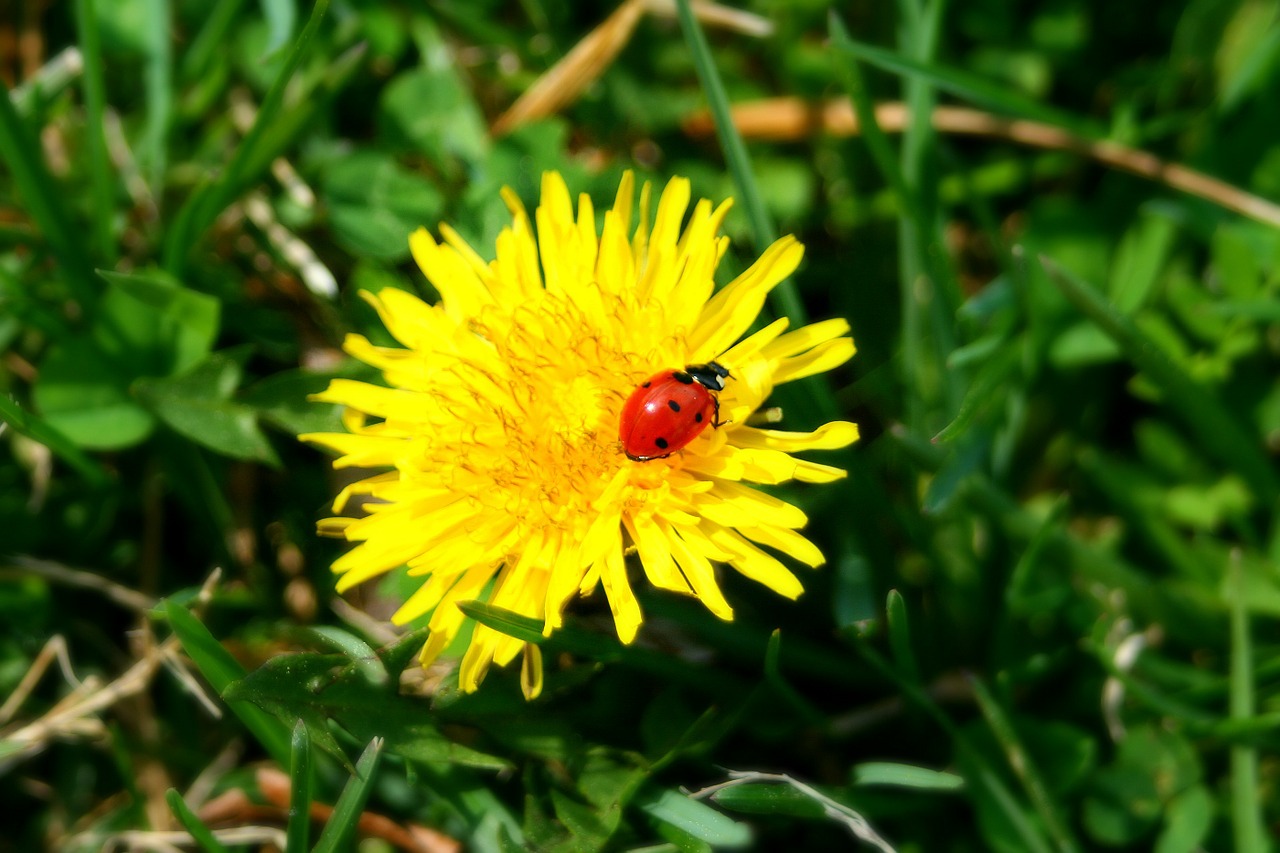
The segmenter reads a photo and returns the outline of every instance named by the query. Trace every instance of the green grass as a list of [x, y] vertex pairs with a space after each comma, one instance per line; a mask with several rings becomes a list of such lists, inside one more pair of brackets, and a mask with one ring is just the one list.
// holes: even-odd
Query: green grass
[[[564, 112], [493, 139], [488, 124], [602, 20], [596, 10], [543, 3], [78, 2], [51, 5], [37, 17], [39, 62], [6, 46], [0, 131], [0, 698], [0, 785], [13, 849], [98, 850], [136, 832], [186, 831], [201, 850], [241, 849], [234, 831], [265, 824], [293, 850], [387, 849], [403, 832], [431, 830], [476, 851], [865, 849], [1007, 851], [1270, 849], [1280, 817], [1280, 632], [1280, 233], [1206, 183], [1198, 196], [1091, 161], [1080, 142], [1115, 143], [1202, 172], [1264, 199], [1280, 200], [1280, 22], [1267, 4], [1233, 0], [1108, 11], [1074, 0], [1042, 7], [1004, 1], [749, 5], [775, 27], [766, 38], [723, 29], [680, 0], [671, 16], [642, 18], [610, 69]], [[637, 587], [646, 622], [636, 645], [618, 643], [600, 595], [572, 605], [563, 631], [481, 602], [463, 605], [473, 620], [539, 644], [548, 667], [545, 695], [525, 703], [517, 665], [491, 673], [478, 694], [460, 694], [455, 667], [418, 668], [422, 629], [395, 635], [385, 619], [414, 581], [374, 583], [338, 602], [329, 566], [343, 548], [314, 532], [342, 481], [295, 434], [341, 428], [338, 411], [306, 400], [335, 377], [371, 378], [339, 349], [348, 333], [390, 342], [358, 290], [429, 289], [409, 258], [407, 233], [447, 221], [484, 254], [506, 220], [500, 186], [533, 203], [541, 170], [556, 169], [604, 210], [625, 168], [654, 183], [689, 176], [695, 198], [735, 196], [721, 281], [741, 271], [780, 233], [805, 243], [805, 261], [769, 305], [793, 324], [846, 316], [860, 352], [845, 368], [774, 392], [789, 429], [853, 419], [864, 437], [850, 449], [813, 455], [850, 471], [838, 485], [778, 487], [811, 518], [807, 530], [829, 559], [792, 603], [726, 572], [735, 622], [721, 623], [694, 601]], [[733, 126], [733, 106], [779, 95], [849, 107], [863, 133], [761, 141]], [[1030, 125], [1053, 151], [935, 129], [934, 107], [964, 106]], [[248, 794], [258, 808], [215, 821], [206, 803], [225, 792]], [[254, 771], [266, 763], [291, 779], [285, 799], [265, 797]], [[77, 73], [37, 68], [70, 47], [84, 58]], [[683, 121], [707, 108], [716, 136], [694, 139]], [[876, 122], [884, 102], [905, 102], [911, 116]]]

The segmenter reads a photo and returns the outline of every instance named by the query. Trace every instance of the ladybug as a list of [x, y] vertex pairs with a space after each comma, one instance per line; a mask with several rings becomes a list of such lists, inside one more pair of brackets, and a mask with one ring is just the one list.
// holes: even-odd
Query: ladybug
[[619, 436], [624, 453], [631, 460], [641, 462], [664, 458], [686, 446], [709, 426], [720, 427], [718, 393], [724, 389], [730, 371], [716, 362], [686, 366], [681, 370], [666, 370], [655, 374], [635, 388], [624, 405], [620, 420]]

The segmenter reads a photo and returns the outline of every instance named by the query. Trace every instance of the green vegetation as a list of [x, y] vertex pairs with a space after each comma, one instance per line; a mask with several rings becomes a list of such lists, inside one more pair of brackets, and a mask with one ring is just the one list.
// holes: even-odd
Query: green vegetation
[[[1280, 631], [1280, 207], [1280, 11], [1262, 0], [1107, 5], [1082, 1], [846, 4], [752, 0], [736, 27], [678, 4], [633, 4], [611, 25], [621, 49], [553, 86], [567, 102], [527, 120], [498, 117], [604, 20], [594, 4], [468, 2], [75, 0], [0, 23], [0, 249], [0, 783], [11, 849], [196, 846], [205, 849], [373, 850], [840, 849], [1265, 851], [1280, 820]], [[409, 257], [408, 233], [446, 221], [483, 252], [508, 218], [498, 190], [508, 185], [531, 207], [548, 168], [606, 208], [624, 169], [656, 183], [684, 174], [697, 197], [734, 197], [725, 282], [781, 233], [806, 244], [805, 264], [768, 306], [776, 317], [849, 319], [860, 353], [832, 375], [778, 388], [786, 428], [808, 429], [835, 416], [860, 423], [862, 441], [815, 457], [850, 471], [840, 484], [778, 490], [810, 515], [808, 533], [829, 557], [793, 603], [730, 573], [721, 578], [738, 618], [723, 624], [692, 601], [636, 586], [647, 621], [636, 645], [617, 643], [602, 595], [580, 602], [544, 649], [545, 693], [526, 704], [517, 665], [491, 672], [479, 693], [460, 694], [451, 668], [417, 669], [422, 629], [392, 636], [386, 617], [414, 583], [393, 577], [339, 600], [328, 568], [343, 546], [314, 533], [341, 481], [296, 433], [340, 429], [339, 411], [306, 400], [336, 376], [371, 377], [339, 348], [349, 331], [391, 342], [359, 291], [398, 287], [435, 297]], [[489, 625], [540, 641], [541, 626], [476, 602], [466, 612]], [[790, 124], [776, 101], [752, 124], [731, 109], [777, 96], [815, 107]]]

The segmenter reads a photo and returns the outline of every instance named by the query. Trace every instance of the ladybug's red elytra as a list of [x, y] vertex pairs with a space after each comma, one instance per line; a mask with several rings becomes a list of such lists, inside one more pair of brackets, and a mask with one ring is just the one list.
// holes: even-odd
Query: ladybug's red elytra
[[644, 462], [667, 457], [686, 446], [709, 426], [720, 427], [718, 393], [724, 389], [729, 370], [715, 362], [687, 366], [681, 370], [666, 370], [655, 374], [635, 388], [624, 405], [620, 419], [619, 436], [624, 454], [633, 461]]

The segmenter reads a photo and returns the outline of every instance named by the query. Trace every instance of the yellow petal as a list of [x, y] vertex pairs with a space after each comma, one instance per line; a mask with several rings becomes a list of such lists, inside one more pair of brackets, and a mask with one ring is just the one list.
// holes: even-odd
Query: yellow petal
[[745, 272], [715, 295], [707, 304], [688, 340], [691, 359], [698, 362], [710, 360], [725, 350], [745, 332], [755, 321], [769, 292], [796, 269], [803, 255], [803, 247], [792, 237], [787, 236], [778, 240]]
[[[712, 491], [696, 499], [696, 503], [704, 516], [727, 526], [737, 527], [741, 524], [767, 524], [796, 529], [806, 525], [808, 518], [800, 509], [773, 496], [734, 482], [717, 481]], [[725, 512], [731, 520], [726, 522], [711, 516]]]
[[803, 592], [803, 587], [798, 578], [779, 561], [748, 542], [736, 533], [723, 527], [711, 526], [707, 534], [712, 542], [732, 554], [731, 565], [743, 575], [766, 586], [784, 597], [795, 599]]
[[808, 352], [782, 360], [774, 370], [773, 377], [775, 385], [828, 371], [848, 361], [854, 354], [856, 349], [852, 340], [848, 338], [840, 338], [816, 346]]
[[634, 517], [627, 515], [623, 517], [629, 534], [636, 547], [643, 570], [646, 576], [655, 587], [685, 594], [692, 594], [692, 590], [684, 577], [679, 571], [672, 557], [666, 537], [650, 518], [644, 516]]
[[746, 363], [760, 354], [761, 350], [785, 331], [790, 321], [784, 316], [772, 322], [768, 325], [747, 337], [714, 359], [718, 362], [732, 369], [737, 365]]
[[847, 334], [850, 328], [848, 322], [840, 317], [803, 326], [778, 338], [763, 348], [760, 354], [769, 359], [780, 359], [806, 351], [817, 345], [840, 337]]
[[859, 434], [858, 426], [854, 423], [837, 421], [825, 424], [813, 432], [804, 433], [743, 427], [733, 430], [732, 440], [735, 445], [744, 448], [775, 450], [790, 453], [806, 450], [826, 450], [843, 448], [857, 441]]
[[806, 538], [790, 529], [770, 525], [748, 526], [740, 526], [736, 528], [743, 536], [756, 542], [778, 550], [812, 567], [823, 565], [826, 561], [820, 549]]
[[613, 540], [605, 551], [600, 569], [601, 580], [613, 617], [618, 637], [623, 644], [629, 644], [634, 640], [642, 620], [640, 608], [628, 581], [623, 553], [620, 532], [615, 528]]
[[[409, 243], [412, 256], [428, 280], [441, 295], [445, 309], [452, 318], [477, 317], [484, 306], [490, 303], [492, 298], [488, 288], [465, 257], [452, 246], [438, 244], [425, 228], [419, 228], [410, 236]], [[394, 304], [387, 303], [387, 314], [397, 311], [404, 300], [397, 297]], [[387, 288], [379, 296], [380, 301], [397, 291]], [[397, 338], [408, 345], [413, 345], [396, 334]], [[395, 328], [388, 327], [395, 334]]]
[[733, 612], [718, 585], [713, 567], [707, 559], [690, 547], [674, 529], [662, 522], [658, 523], [667, 538], [670, 551], [690, 585], [694, 593], [713, 614], [726, 621], [732, 621]]

